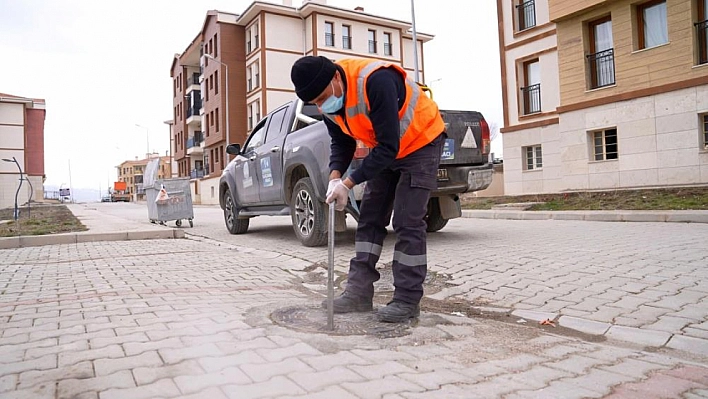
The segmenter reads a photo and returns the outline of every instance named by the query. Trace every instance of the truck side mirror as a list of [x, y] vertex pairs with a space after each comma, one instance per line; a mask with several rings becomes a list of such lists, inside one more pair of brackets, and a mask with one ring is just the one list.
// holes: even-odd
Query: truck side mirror
[[239, 155], [240, 153], [240, 144], [229, 144], [226, 148], [226, 153], [232, 155]]

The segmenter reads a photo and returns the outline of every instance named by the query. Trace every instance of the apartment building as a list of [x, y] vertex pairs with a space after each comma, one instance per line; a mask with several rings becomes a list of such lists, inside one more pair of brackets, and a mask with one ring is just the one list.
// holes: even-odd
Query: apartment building
[[[44, 196], [43, 184], [45, 175], [44, 164], [44, 125], [46, 113], [45, 100], [29, 98], [0, 93], [0, 208], [14, 207], [16, 193], [18, 206], [26, 203], [31, 199], [33, 201], [42, 200]], [[17, 189], [20, 184], [20, 171], [17, 165], [21, 168], [23, 181], [19, 193]]]
[[164, 156], [160, 156], [156, 154], [150, 154], [149, 158], [141, 159], [137, 159], [129, 161], [125, 161], [116, 167], [118, 181], [125, 182], [127, 187], [127, 194], [131, 195], [132, 201], [146, 201], [145, 187], [143, 187], [144, 175], [148, 162], [160, 157], [157, 179], [167, 179], [172, 177], [171, 164], [171, 157], [168, 155]]
[[[280, 4], [254, 1], [240, 14], [217, 11], [209, 11], [199, 32], [183, 53], [175, 55], [172, 63], [174, 123], [172, 129], [175, 146], [174, 154], [179, 176], [191, 176], [194, 203], [218, 204], [218, 182], [221, 172], [230, 159], [224, 150], [229, 143], [243, 143], [250, 131], [264, 115], [286, 102], [296, 98], [290, 79], [290, 67], [302, 55], [322, 55], [334, 60], [353, 57], [371, 58], [398, 64], [413, 75], [415, 67], [411, 23], [369, 14], [361, 7], [351, 10], [327, 5], [325, 0], [303, 2], [301, 7], [292, 7], [292, 1], [285, 0]], [[433, 39], [432, 35], [416, 32], [419, 74], [423, 83], [425, 74], [423, 44]]]
[[656, 187], [708, 183], [708, 60], [707, 0], [510, 0], [497, 0], [504, 109], [504, 143], [505, 195], [585, 190]]

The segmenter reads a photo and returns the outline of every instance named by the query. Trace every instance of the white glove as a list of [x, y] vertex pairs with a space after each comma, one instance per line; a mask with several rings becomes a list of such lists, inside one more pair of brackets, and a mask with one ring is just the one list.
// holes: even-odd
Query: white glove
[[342, 182], [339, 178], [330, 180], [328, 186], [326, 202], [329, 203], [335, 202], [335, 208], [338, 212], [344, 210], [348, 202], [348, 197], [350, 189]]

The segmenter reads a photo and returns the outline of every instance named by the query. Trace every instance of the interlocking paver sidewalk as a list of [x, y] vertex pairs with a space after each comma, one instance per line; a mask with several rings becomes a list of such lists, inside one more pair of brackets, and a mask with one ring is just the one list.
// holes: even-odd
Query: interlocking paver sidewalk
[[423, 313], [420, 325], [409, 330], [412, 334], [397, 338], [377, 338], [369, 336], [332, 336], [322, 333], [301, 333], [276, 324], [269, 318], [272, 311], [285, 306], [319, 303], [321, 295], [303, 288], [299, 277], [302, 264], [280, 256], [259, 257], [259, 252], [208, 241], [162, 240], [99, 242], [0, 250], [0, 398], [121, 398], [188, 397], [263, 398], [390, 398], [551, 397], [590, 397], [646, 391], [660, 383], [671, 384], [671, 393], [700, 396], [708, 390], [705, 358], [665, 348], [655, 353], [617, 342], [588, 342], [574, 336], [554, 334], [557, 330], [493, 320]]

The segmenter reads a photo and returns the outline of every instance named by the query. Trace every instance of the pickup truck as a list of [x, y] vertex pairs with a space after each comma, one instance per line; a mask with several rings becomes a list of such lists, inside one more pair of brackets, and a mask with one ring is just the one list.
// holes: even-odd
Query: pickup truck
[[[222, 173], [219, 185], [219, 197], [227, 230], [233, 234], [247, 233], [250, 218], [265, 215], [290, 215], [295, 234], [304, 246], [321, 246], [327, 244], [327, 214], [325, 200], [329, 173], [330, 137], [317, 107], [295, 99], [275, 109], [258, 122], [243, 144], [228, 144], [226, 152], [234, 156]], [[481, 113], [472, 111], [441, 111], [448, 136], [445, 143], [438, 172], [438, 188], [431, 194], [426, 219], [428, 232], [439, 231], [450, 219], [462, 216], [458, 194], [486, 189], [492, 181], [492, 164], [488, 161], [490, 144], [489, 128]], [[365, 182], [351, 190], [349, 204], [343, 212], [337, 212], [336, 230], [346, 229], [345, 212], [358, 220], [358, 211]], [[350, 168], [355, 168], [368, 153], [368, 148], [359, 145]]]

